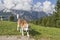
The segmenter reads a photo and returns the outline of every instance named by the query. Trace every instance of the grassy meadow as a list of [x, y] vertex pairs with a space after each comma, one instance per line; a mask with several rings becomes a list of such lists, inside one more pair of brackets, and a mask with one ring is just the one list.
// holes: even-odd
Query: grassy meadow
[[[30, 36], [36, 39], [37, 40], [60, 40], [60, 28], [54, 28], [50, 27], [52, 28], [48, 27], [45, 27], [37, 25], [35, 25], [31, 23], [30, 24]], [[0, 36], [3, 35], [21, 35], [21, 33], [20, 32], [16, 30], [17, 24], [16, 22], [4, 21], [0, 21]]]

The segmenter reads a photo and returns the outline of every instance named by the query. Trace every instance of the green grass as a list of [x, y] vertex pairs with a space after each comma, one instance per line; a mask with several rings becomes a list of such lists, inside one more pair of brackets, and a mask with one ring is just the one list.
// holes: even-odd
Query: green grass
[[[30, 36], [33, 37], [38, 40], [38, 39], [41, 40], [39, 39], [50, 40], [60, 40], [60, 28], [54, 28], [50, 27], [52, 28], [48, 27], [45, 27], [32, 24], [30, 24], [31, 29], [30, 30]], [[20, 35], [20, 32], [16, 30], [16, 25], [17, 27], [16, 22], [3, 21], [1, 22], [0, 20], [0, 35]]]
[[6, 21], [0, 21], [0, 35], [16, 35], [21, 34], [16, 30], [17, 24], [16, 26], [16, 22], [12, 22]]
[[32, 24], [31, 25], [32, 29], [36, 31], [31, 33], [36, 34], [34, 35], [36, 39], [42, 39], [40, 38], [47, 40], [60, 40], [60, 28], [53, 28], [40, 26]]

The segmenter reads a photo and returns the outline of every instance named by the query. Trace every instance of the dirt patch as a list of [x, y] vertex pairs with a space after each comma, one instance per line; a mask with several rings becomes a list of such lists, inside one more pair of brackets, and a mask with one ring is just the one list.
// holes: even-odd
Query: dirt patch
[[33, 40], [35, 39], [25, 36], [0, 36], [0, 40]]

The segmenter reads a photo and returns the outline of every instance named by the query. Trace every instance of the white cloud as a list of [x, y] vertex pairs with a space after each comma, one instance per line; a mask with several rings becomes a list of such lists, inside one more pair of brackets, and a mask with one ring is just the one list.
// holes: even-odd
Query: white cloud
[[[31, 10], [31, 6], [32, 0], [4, 0], [4, 4], [6, 8], [11, 9], [13, 6], [13, 9], [22, 10]], [[17, 4], [16, 5], [16, 6], [13, 5]]]
[[[54, 10], [55, 7], [56, 6], [49, 1], [47, 1], [43, 2], [43, 6], [42, 3], [38, 2], [35, 4], [34, 5], [34, 6], [31, 5], [33, 1], [34, 0], [4, 0], [4, 4], [3, 5], [0, 0], [0, 4], [0, 10], [4, 9], [4, 7], [8, 8], [4, 10], [6, 11], [6, 10], [10, 11], [7, 9], [12, 9], [21, 10], [25, 10], [30, 11], [32, 6], [33, 8], [33, 10], [36, 11], [43, 11], [47, 13], [52, 13], [55, 9]], [[16, 4], [16, 5], [15, 6], [15, 4]]]
[[54, 9], [55, 5], [54, 7], [54, 3], [53, 5], [50, 1], [46, 1], [44, 2], [43, 3], [43, 11], [47, 13], [53, 13]]
[[14, 9], [21, 10], [27, 10], [27, 11], [31, 10], [31, 6], [32, 7], [29, 3], [25, 2], [23, 5], [23, 3], [21, 4], [17, 4], [16, 7], [12, 8]]
[[25, 3], [23, 9], [24, 10], [31, 10], [32, 5], [31, 5], [27, 3]]
[[1, 0], [0, 1], [0, 11], [4, 9], [4, 5], [2, 4]]
[[52, 8], [54, 12], [55, 10], [55, 5], [53, 3]]
[[4, 0], [4, 6], [9, 9], [11, 9], [14, 5], [12, 0]]
[[31, 3], [33, 1], [31, 0], [23, 0], [21, 1]]
[[20, 10], [24, 7], [23, 6], [22, 4], [18, 4], [12, 9]]
[[36, 11], [42, 11], [42, 7], [40, 2], [38, 2], [33, 6], [33, 10]]
[[51, 9], [51, 2], [47, 1], [46, 0], [43, 4], [43, 11], [46, 12], [50, 11]]
[[4, 9], [4, 8], [3, 4], [0, 4], [0, 11]]
[[45, 3], [44, 1], [42, 6], [42, 3], [38, 2], [33, 6], [33, 10], [36, 11], [42, 11], [47, 13], [51, 13], [52, 14], [54, 10], [55, 12], [55, 5], [53, 4], [49, 1], [45, 1]]

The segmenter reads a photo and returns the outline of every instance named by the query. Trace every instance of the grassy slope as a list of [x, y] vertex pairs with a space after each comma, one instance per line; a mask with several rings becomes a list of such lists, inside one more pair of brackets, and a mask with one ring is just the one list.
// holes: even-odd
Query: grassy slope
[[[31, 25], [30, 34], [31, 36], [37, 39], [41, 39], [50, 40], [48, 39], [53, 40], [60, 40], [60, 29], [58, 28], [54, 28], [44, 27], [32, 24], [29, 25]], [[19, 35], [20, 34], [16, 29], [16, 22], [12, 22], [6, 21], [8, 22], [4, 21], [2, 23], [0, 20], [0, 35]]]
[[[41, 39], [41, 38], [44, 38], [44, 39], [49, 40], [50, 39], [50, 40], [60, 40], [60, 29], [59, 28], [49, 28], [49, 27], [42, 27], [42, 26], [37, 26], [37, 25], [31, 24], [33, 27], [31, 28], [36, 31], [35, 33], [38, 33], [36, 35], [34, 35], [36, 39], [36, 38], [39, 39], [39, 38]], [[34, 32], [33, 33], [34, 33]]]
[[0, 20], [0, 35], [12, 35], [10, 34], [15, 35], [19, 34], [21, 33], [17, 32], [16, 27], [16, 23], [15, 22], [3, 21], [1, 22]]

